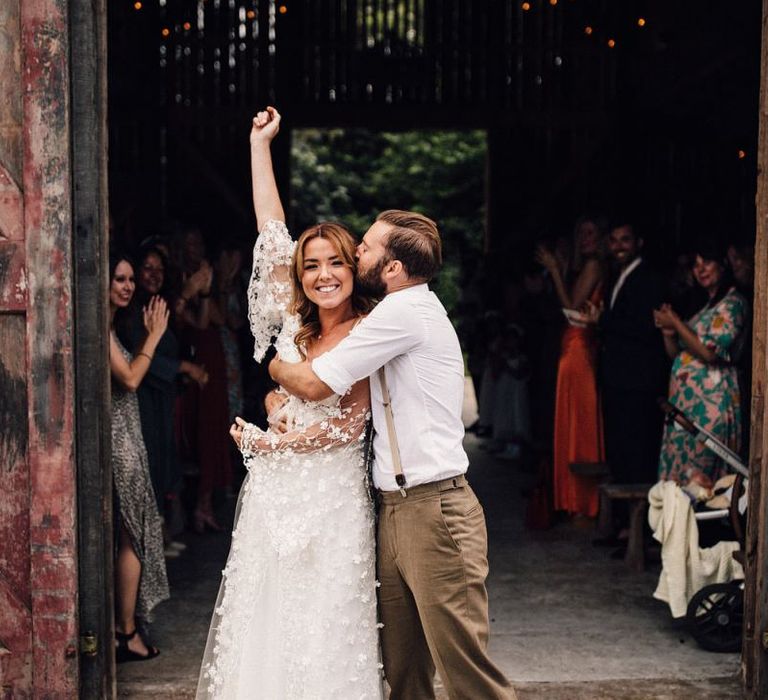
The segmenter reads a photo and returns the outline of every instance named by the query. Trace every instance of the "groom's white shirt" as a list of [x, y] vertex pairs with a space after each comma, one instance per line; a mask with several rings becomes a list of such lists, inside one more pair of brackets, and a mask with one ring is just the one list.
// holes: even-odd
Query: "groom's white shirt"
[[408, 487], [452, 477], [467, 472], [468, 460], [462, 444], [464, 429], [461, 418], [464, 389], [464, 364], [457, 336], [443, 306], [425, 283], [391, 293], [332, 350], [312, 361], [313, 372], [337, 394], [344, 395], [356, 381], [370, 376], [372, 411], [375, 430], [373, 480], [375, 487], [387, 491], [397, 491], [381, 392], [377, 369], [385, 366], [402, 464]]

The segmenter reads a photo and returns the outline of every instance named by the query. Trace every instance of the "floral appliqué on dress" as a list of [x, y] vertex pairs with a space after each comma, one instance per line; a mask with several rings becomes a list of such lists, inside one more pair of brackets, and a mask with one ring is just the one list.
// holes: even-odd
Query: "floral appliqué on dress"
[[[381, 685], [377, 625], [373, 510], [365, 482], [364, 439], [370, 404], [366, 383], [342, 397], [334, 396], [320, 402], [308, 402], [289, 396], [279, 415], [289, 423], [285, 435], [249, 425], [243, 432], [242, 450], [248, 473], [240, 494], [230, 553], [218, 598], [202, 668], [197, 698], [287, 700], [381, 700]], [[248, 293], [249, 317], [255, 340], [255, 358], [260, 361], [273, 339], [282, 359], [290, 362], [302, 360], [293, 340], [300, 321], [286, 312], [290, 296], [289, 267], [294, 246], [283, 223], [270, 220], [261, 232], [254, 249], [254, 266]]]

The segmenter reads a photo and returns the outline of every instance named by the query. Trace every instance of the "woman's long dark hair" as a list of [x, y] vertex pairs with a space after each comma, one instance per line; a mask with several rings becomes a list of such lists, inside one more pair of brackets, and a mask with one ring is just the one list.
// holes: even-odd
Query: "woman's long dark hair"
[[[125, 347], [130, 347], [131, 325], [131, 314], [128, 308], [118, 308], [115, 313], [113, 325], [116, 334]], [[134, 278], [136, 278], [136, 266], [132, 258], [121, 251], [110, 251], [109, 260], [109, 283], [111, 284], [114, 278], [117, 266], [123, 261], [129, 263], [133, 269], [134, 273]], [[135, 302], [136, 292], [131, 300], [131, 304]]]

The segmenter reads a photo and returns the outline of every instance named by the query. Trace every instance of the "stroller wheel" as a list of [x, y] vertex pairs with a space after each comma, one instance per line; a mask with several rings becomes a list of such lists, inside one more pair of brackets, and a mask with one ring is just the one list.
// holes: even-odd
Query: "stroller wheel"
[[729, 583], [715, 584], [704, 587], [694, 595], [688, 606], [686, 619], [692, 636], [703, 649], [715, 652], [736, 652], [741, 650], [743, 618], [743, 581], [734, 581]]

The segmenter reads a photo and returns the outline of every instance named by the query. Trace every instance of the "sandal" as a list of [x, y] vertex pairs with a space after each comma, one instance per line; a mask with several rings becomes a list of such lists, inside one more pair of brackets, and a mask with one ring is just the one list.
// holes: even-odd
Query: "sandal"
[[129, 634], [115, 632], [115, 637], [117, 644], [115, 652], [115, 657], [116, 663], [121, 663], [135, 661], [145, 661], [157, 657], [161, 652], [155, 647], [147, 645], [148, 653], [145, 655], [131, 650], [128, 646], [128, 642], [136, 636], [139, 628], [135, 628], [133, 632]]

